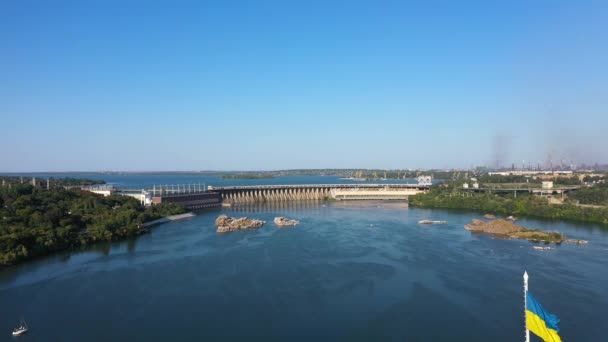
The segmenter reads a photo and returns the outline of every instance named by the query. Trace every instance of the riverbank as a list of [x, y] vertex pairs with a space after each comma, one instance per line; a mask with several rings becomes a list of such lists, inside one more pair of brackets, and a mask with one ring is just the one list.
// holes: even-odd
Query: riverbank
[[[98, 242], [101, 242], [105, 240], [99, 240], [92, 242], [86, 238], [87, 229], [85, 229], [80, 232], [80, 244], [76, 244], [59, 248], [39, 254], [25, 254], [24, 257], [14, 259], [18, 255], [12, 254], [7, 255], [3, 253], [1, 256], [3, 261], [0, 265], [0, 269], [12, 266], [19, 263], [46, 256], [59, 252], [62, 252], [68, 250], [77, 250], [87, 246], [94, 245]], [[104, 241], [119, 241], [139, 236], [148, 232], [150, 227], [164, 223], [193, 217], [197, 216], [193, 213], [189, 212], [184, 214], [172, 215], [149, 221], [143, 223], [138, 225], [137, 230], [133, 231], [127, 235], [120, 235], [119, 237], [110, 239]], [[27, 246], [21, 245], [22, 250], [27, 250]], [[11, 262], [6, 262], [9, 257], [13, 257]], [[125, 231], [129, 230], [129, 227], [122, 227]], [[5, 250], [5, 246], [0, 246]]]
[[608, 226], [608, 207], [583, 207], [572, 204], [550, 204], [546, 198], [532, 195], [520, 195], [515, 198], [511, 195], [483, 194], [464, 192], [453, 189], [444, 189], [434, 188], [429, 193], [410, 196], [409, 205], [424, 208], [462, 209], [485, 213], [491, 213], [506, 216], [510, 215], [553, 219], [602, 224]]
[[156, 220], [146, 222], [141, 225], [142, 228], [144, 228], [164, 223], [168, 222], [175, 221], [196, 216], [194, 213], [190, 212], [187, 213], [167, 216]]
[[183, 214], [187, 211], [184, 207], [174, 204], [161, 204], [143, 208], [137, 199], [126, 196], [102, 196], [86, 191], [61, 187], [48, 188], [37, 185], [22, 184], [18, 183], [10, 183], [0, 186], [0, 246], [0, 267], [8, 266], [26, 260], [60, 251], [76, 249], [99, 242], [108, 241], [116, 241], [131, 238], [146, 232], [144, 224], [175, 215]]

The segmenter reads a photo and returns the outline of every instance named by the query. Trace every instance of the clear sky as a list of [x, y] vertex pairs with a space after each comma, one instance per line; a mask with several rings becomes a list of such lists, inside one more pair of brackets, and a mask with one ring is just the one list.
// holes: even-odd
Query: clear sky
[[47, 1], [3, 0], [0, 9], [0, 172], [25, 171], [112, 170], [243, 170], [305, 168], [410, 168], [459, 167], [519, 163], [543, 164], [548, 158], [579, 162], [608, 162], [608, 1], [213, 1]]

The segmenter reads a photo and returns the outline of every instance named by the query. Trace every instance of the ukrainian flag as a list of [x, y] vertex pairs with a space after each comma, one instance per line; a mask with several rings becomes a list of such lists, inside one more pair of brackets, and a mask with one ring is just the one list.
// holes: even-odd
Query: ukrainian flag
[[559, 318], [545, 310], [539, 302], [534, 298], [530, 292], [526, 292], [527, 301], [526, 316], [526, 322], [527, 328], [546, 342], [561, 342], [561, 338], [558, 334], [559, 330]]

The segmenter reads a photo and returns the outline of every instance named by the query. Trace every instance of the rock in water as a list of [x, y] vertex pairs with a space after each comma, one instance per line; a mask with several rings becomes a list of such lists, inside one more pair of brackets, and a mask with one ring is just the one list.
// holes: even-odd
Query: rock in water
[[484, 218], [489, 219], [495, 219], [497, 218], [493, 215], [491, 214], [488, 214], [484, 215]]
[[226, 215], [221, 215], [216, 219], [215, 224], [217, 227], [222, 226], [224, 226], [228, 224], [226, 223], [229, 219], [230, 218]]
[[294, 226], [300, 223], [296, 220], [291, 220], [284, 217], [275, 217], [274, 222], [276, 225], [281, 226]]
[[267, 222], [259, 220], [247, 218], [248, 217], [236, 218], [229, 217], [226, 215], [221, 215], [216, 219], [215, 224], [217, 228], [217, 232], [221, 233], [252, 228], [258, 228], [264, 225]]
[[431, 220], [421, 220], [417, 222], [420, 224], [447, 224], [447, 221]]
[[534, 242], [539, 242], [541, 241], [547, 243], [552, 242], [560, 244], [565, 240], [565, 236], [563, 234], [556, 232], [547, 232], [534, 229], [527, 229], [506, 220], [495, 220], [488, 222], [481, 221], [481, 220], [474, 219], [470, 224], [465, 225], [465, 229], [478, 233], [485, 233], [504, 236], [506, 237], [530, 240]]
[[473, 231], [478, 231], [482, 230], [482, 226], [485, 225], [485, 222], [481, 220], [477, 219], [473, 219], [471, 223], [467, 225], [465, 225], [465, 229]]
[[503, 220], [495, 220], [487, 223], [480, 220], [474, 219], [471, 223], [465, 226], [465, 229], [472, 231], [483, 232], [493, 234], [499, 234], [506, 235], [515, 232], [519, 232], [525, 229], [510, 222]]

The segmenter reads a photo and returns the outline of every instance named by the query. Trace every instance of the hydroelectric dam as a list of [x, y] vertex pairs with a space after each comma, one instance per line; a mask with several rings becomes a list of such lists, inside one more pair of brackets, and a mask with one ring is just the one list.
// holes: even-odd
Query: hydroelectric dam
[[386, 200], [407, 201], [409, 196], [427, 192], [430, 187], [430, 181], [416, 184], [371, 184], [367, 183], [355, 184], [323, 184], [281, 185], [229, 186], [218, 187], [214, 186], [206, 187], [202, 184], [173, 184], [155, 185], [150, 189], [123, 189], [110, 185], [83, 187], [83, 189], [106, 196], [115, 195], [131, 196], [139, 200], [144, 206], [163, 203], [174, 203], [182, 205], [190, 209], [201, 209], [225, 205], [270, 202], [337, 200]]
[[329, 199], [338, 200], [398, 200], [407, 201], [409, 196], [429, 191], [429, 185], [425, 184], [304, 184], [302, 185], [271, 185], [249, 186], [208, 187], [208, 191], [218, 193], [221, 197], [223, 203], [230, 204], [285, 201], [318, 200], [325, 200]]

